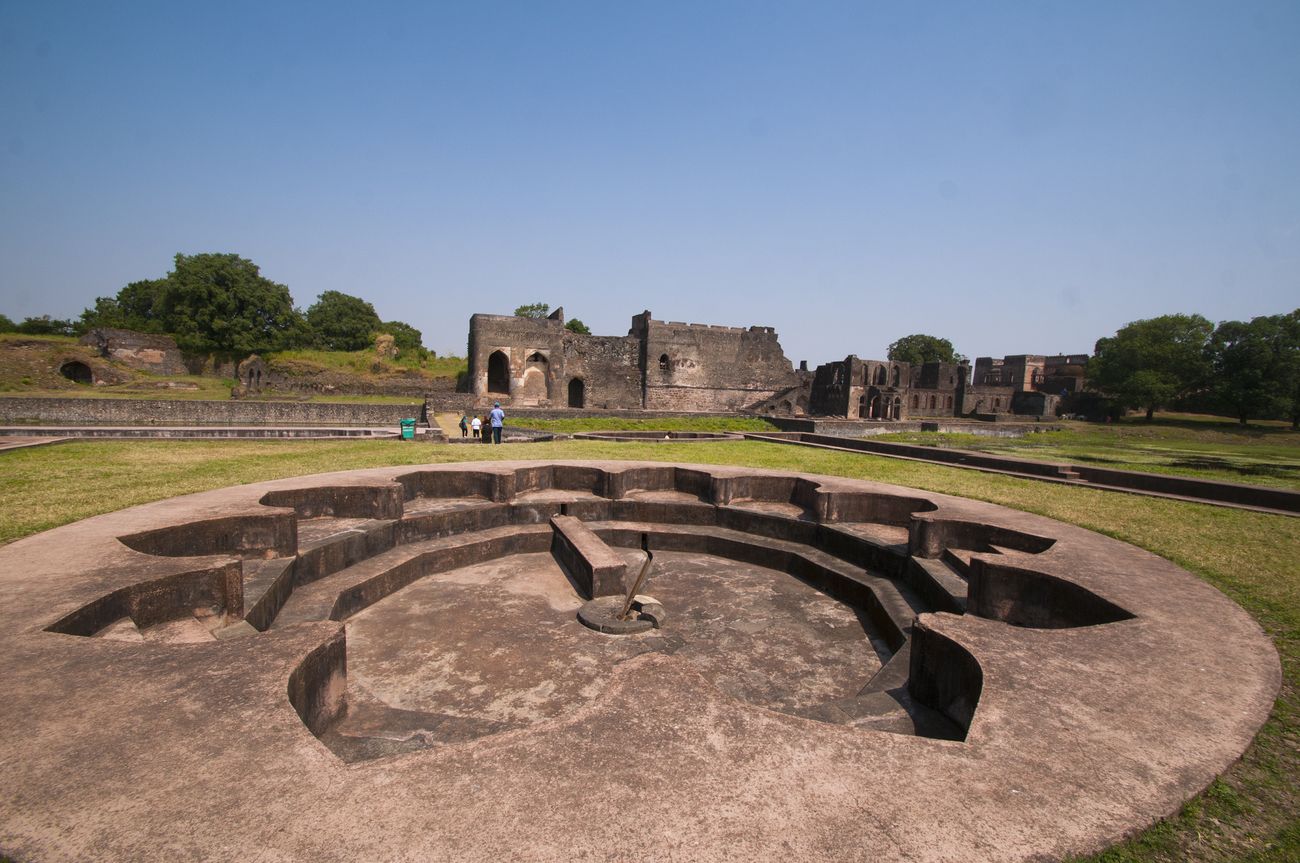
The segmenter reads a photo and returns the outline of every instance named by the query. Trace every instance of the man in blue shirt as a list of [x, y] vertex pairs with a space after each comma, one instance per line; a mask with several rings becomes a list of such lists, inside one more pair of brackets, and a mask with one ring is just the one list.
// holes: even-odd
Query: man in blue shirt
[[500, 406], [500, 402], [495, 402], [492, 410], [489, 415], [490, 426], [494, 444], [500, 444], [501, 440], [503, 424], [505, 416]]

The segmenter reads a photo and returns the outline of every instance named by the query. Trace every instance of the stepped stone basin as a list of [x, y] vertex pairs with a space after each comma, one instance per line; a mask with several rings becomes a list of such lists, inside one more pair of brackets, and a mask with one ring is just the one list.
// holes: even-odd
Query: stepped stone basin
[[[645, 463], [528, 461], [385, 468], [286, 479], [175, 498], [87, 520], [0, 548], [0, 764], [0, 851], [16, 860], [749, 860], [1047, 860], [1094, 851], [1174, 811], [1239, 756], [1267, 715], [1281, 678], [1273, 645], [1243, 610], [1185, 571], [1135, 547], [1059, 522], [965, 499], [864, 481], [716, 466]], [[643, 592], [662, 605], [660, 627], [614, 636], [583, 627], [576, 612], [589, 599], [626, 594], [646, 557], [655, 555]]]

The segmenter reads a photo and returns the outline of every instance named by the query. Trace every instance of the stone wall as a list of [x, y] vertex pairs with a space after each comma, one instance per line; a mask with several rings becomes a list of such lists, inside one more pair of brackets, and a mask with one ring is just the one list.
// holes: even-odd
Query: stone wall
[[112, 328], [93, 328], [78, 341], [96, 350], [102, 358], [117, 362], [135, 369], [162, 375], [182, 375], [187, 373], [185, 362], [175, 341], [169, 336]]
[[421, 418], [423, 403], [399, 404], [327, 403], [234, 400], [230, 401], [2, 397], [0, 401], [0, 423], [52, 423], [74, 425], [282, 425], [396, 426], [402, 418]]
[[648, 311], [634, 317], [628, 336], [578, 335], [565, 329], [562, 308], [545, 319], [479, 314], [471, 316], [469, 340], [469, 388], [477, 405], [498, 401], [513, 406], [593, 408], [616, 410], [640, 408], [689, 412], [730, 412], [741, 410], [798, 384], [800, 379], [781, 349], [775, 330], [767, 327], [735, 328], [654, 321]]
[[[552, 404], [567, 405], [577, 408], [618, 409], [636, 408], [642, 404], [640, 360], [640, 343], [631, 337], [584, 336], [566, 332], [563, 342], [564, 364], [560, 398], [552, 400]], [[579, 387], [583, 396], [579, 399], [571, 399]]]
[[775, 329], [768, 327], [741, 328], [655, 321], [648, 311], [634, 318], [632, 333], [643, 341], [644, 371], [644, 406], [648, 409], [735, 411], [765, 400], [799, 382], [798, 375], [782, 350]]

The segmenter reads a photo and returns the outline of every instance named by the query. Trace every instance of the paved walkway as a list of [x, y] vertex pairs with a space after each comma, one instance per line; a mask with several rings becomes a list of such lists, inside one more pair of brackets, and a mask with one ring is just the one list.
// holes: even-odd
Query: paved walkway
[[10, 438], [0, 437], [0, 451], [6, 451], [55, 444], [72, 440], [67, 437], [14, 437]]
[[444, 412], [434, 415], [434, 422], [438, 425], [449, 440], [460, 438], [461, 434], [459, 427], [459, 421], [461, 414]]

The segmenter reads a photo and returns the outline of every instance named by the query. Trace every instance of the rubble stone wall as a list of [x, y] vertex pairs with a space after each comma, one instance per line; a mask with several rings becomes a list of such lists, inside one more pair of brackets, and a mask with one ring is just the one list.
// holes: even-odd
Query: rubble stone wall
[[76, 425], [281, 425], [390, 426], [407, 417], [421, 418], [422, 400], [406, 404], [326, 403], [234, 400], [228, 401], [120, 399], [0, 397], [0, 423], [54, 423]]

